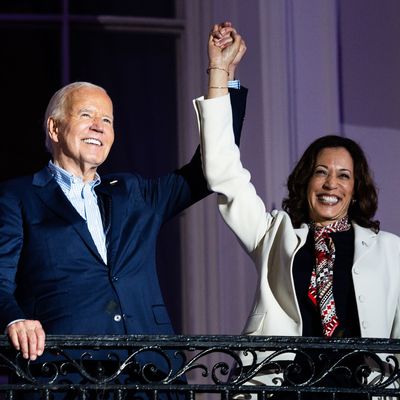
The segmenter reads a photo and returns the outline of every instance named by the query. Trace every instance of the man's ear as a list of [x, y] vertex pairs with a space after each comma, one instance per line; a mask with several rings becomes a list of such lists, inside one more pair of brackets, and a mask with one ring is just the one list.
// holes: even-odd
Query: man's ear
[[58, 142], [59, 141], [58, 137], [59, 131], [59, 122], [52, 117], [49, 117], [47, 121], [47, 133], [52, 141], [54, 142]]

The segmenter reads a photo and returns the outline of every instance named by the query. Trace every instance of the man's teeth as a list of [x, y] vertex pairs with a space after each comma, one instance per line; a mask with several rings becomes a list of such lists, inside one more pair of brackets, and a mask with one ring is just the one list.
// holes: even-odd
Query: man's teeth
[[318, 196], [318, 199], [322, 202], [328, 204], [334, 204], [338, 203], [339, 199], [335, 196], [330, 196], [325, 195], [321, 196]]
[[90, 144], [92, 144], [100, 146], [102, 145], [101, 141], [97, 139], [93, 138], [86, 138], [88, 139], [83, 139], [84, 142]]

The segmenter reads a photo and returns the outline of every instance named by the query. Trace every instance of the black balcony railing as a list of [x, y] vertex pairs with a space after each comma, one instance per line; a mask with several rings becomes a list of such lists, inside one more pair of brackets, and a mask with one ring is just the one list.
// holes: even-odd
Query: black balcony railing
[[[236, 395], [243, 398], [253, 394], [262, 400], [277, 392], [293, 392], [298, 400], [307, 399], [307, 393], [321, 393], [321, 398], [332, 399], [340, 398], [338, 393], [347, 393], [350, 399], [353, 394], [364, 394], [364, 399], [387, 398], [400, 399], [400, 371], [397, 357], [400, 356], [400, 340], [374, 339], [331, 339], [288, 337], [226, 336], [47, 336], [45, 355], [34, 362], [25, 361], [19, 352], [12, 349], [6, 336], [0, 336], [0, 366], [4, 381], [0, 386], [0, 397], [12, 399], [21, 393], [36, 393], [37, 398], [50, 399], [56, 396], [74, 392], [77, 398], [104, 399], [161, 398], [170, 392], [179, 393], [190, 399], [201, 393], [215, 393], [223, 400], [231, 398]], [[259, 382], [259, 376], [265, 377]], [[268, 383], [263, 379], [269, 377]]]

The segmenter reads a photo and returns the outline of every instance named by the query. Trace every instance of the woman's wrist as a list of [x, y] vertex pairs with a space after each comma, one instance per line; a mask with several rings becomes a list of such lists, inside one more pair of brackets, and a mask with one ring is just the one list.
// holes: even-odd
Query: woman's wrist
[[228, 76], [229, 78], [229, 67], [226, 67], [222, 65], [215, 65], [211, 64], [207, 69], [207, 74], [208, 74], [213, 70], [224, 71]]
[[209, 70], [208, 93], [207, 98], [212, 98], [222, 96], [228, 94], [228, 73], [224, 69], [216, 68], [212, 68]]

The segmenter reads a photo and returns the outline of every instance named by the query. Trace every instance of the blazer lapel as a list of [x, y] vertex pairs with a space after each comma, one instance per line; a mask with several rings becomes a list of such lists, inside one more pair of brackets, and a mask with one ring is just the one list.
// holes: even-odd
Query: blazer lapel
[[46, 167], [34, 175], [33, 180], [33, 184], [36, 188], [36, 193], [45, 205], [50, 209], [58, 216], [66, 221], [69, 225], [73, 227], [93, 254], [97, 256], [103, 263], [103, 261], [97, 249], [89, 231], [86, 222], [75, 209], [66, 197], [59, 186]]
[[309, 231], [308, 225], [306, 223], [302, 223], [301, 227], [294, 230], [299, 240], [298, 244], [296, 248], [296, 251], [301, 248], [305, 244]]
[[374, 245], [377, 237], [377, 234], [371, 230], [360, 226], [354, 223], [353, 224], [355, 236], [355, 241], [354, 258], [353, 265], [359, 262], [359, 260], [367, 254], [371, 249]]

